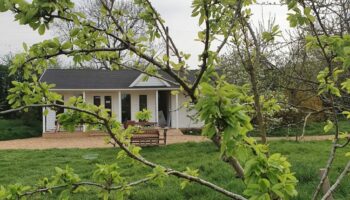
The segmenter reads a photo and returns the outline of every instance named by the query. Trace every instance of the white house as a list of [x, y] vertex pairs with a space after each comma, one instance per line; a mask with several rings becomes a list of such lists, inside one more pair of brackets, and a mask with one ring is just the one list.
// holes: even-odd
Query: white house
[[[135, 113], [145, 108], [152, 112], [152, 118], [150, 121], [155, 122], [161, 126], [167, 126], [173, 128], [190, 128], [201, 127], [203, 123], [192, 120], [190, 116], [193, 114], [182, 105], [188, 99], [181, 93], [175, 95], [171, 95], [171, 91], [175, 90], [179, 90], [179, 86], [170, 81], [165, 81], [154, 77], [144, 78], [145, 75], [135, 70], [118, 70], [114, 71], [87, 69], [48, 69], [43, 74], [39, 81], [56, 85], [52, 90], [62, 95], [66, 103], [71, 96], [82, 96], [85, 101], [92, 104], [105, 106], [105, 108], [109, 108], [119, 121], [124, 122], [127, 120], [135, 120]], [[51, 132], [55, 130], [56, 114], [55, 110], [49, 110], [49, 114], [43, 117], [43, 132]], [[168, 80], [172, 79], [165, 74], [162, 75]], [[63, 110], [56, 112], [64, 112]]]

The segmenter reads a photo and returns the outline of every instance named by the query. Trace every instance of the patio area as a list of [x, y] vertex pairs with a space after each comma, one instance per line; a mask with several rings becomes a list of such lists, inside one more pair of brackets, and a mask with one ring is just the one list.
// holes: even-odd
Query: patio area
[[[105, 144], [104, 137], [107, 135], [103, 133], [97, 133], [91, 132], [87, 133], [77, 132], [73, 133], [61, 132], [59, 133], [44, 133], [42, 137], [25, 139], [21, 139], [6, 141], [0, 141], [0, 149], [49, 149], [56, 148], [60, 149], [69, 148], [79, 148], [83, 149], [90, 148], [109, 148], [113, 146], [110, 144]], [[180, 130], [176, 129], [170, 129], [167, 133], [167, 144], [183, 143], [190, 142], [198, 142], [209, 141], [205, 137], [201, 136], [184, 135]]]

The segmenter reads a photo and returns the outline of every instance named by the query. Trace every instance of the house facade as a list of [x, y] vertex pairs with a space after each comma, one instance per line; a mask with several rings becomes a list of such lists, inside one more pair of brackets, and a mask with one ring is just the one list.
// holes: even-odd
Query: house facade
[[[152, 114], [151, 122], [156, 122], [158, 126], [174, 128], [197, 128], [203, 125], [201, 122], [194, 121], [191, 117], [194, 113], [186, 109], [182, 104], [189, 99], [181, 93], [172, 96], [171, 91], [179, 91], [179, 86], [172, 81], [167, 81], [153, 77], [147, 77], [140, 72], [133, 70], [118, 70], [114, 71], [85, 69], [48, 69], [43, 74], [39, 81], [56, 85], [52, 90], [62, 95], [65, 103], [68, 102], [69, 98], [75, 96], [81, 96], [85, 102], [96, 105], [102, 105], [111, 111], [118, 121], [123, 122], [130, 120], [138, 121], [135, 118], [136, 112], [147, 108]], [[65, 110], [60, 110], [56, 111], [49, 109], [48, 115], [43, 115], [43, 132], [52, 132], [56, 130], [56, 118], [57, 114]], [[167, 80], [173, 80], [165, 74], [162, 76]], [[82, 130], [85, 131], [85, 125]]]

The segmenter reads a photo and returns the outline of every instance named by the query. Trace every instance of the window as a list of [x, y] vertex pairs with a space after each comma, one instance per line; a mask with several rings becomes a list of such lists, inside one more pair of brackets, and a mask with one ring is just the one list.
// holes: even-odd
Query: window
[[99, 96], [94, 96], [93, 99], [93, 104], [97, 106], [100, 106], [101, 104], [101, 97]]
[[105, 108], [110, 110], [108, 112], [109, 114], [111, 117], [112, 104], [111, 100], [111, 96], [105, 96], [104, 98], [105, 104]]
[[[64, 113], [64, 108], [60, 107], [58, 109], [57, 107], [56, 115], [58, 115]], [[62, 96], [62, 101], [56, 101], [56, 104], [60, 105], [64, 105], [64, 96]]]
[[122, 104], [122, 122], [124, 122], [128, 120], [131, 120], [131, 99], [130, 94], [122, 94], [122, 95], [121, 99], [122, 98], [121, 102]]
[[147, 109], [147, 95], [139, 95], [139, 110], [142, 111], [143, 109]]

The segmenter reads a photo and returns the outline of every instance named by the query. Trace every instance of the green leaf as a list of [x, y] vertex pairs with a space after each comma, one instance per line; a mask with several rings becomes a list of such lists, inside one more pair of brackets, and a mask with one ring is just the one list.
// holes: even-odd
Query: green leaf
[[202, 131], [202, 135], [206, 136], [210, 138], [211, 138], [215, 135], [216, 131], [215, 126], [210, 123], [209, 123], [207, 124], [206, 124]]
[[207, 17], [203, 14], [201, 14], [199, 21], [199, 25], [201, 25], [204, 21], [206, 18]]
[[70, 49], [72, 46], [73, 45], [69, 42], [66, 42], [62, 44], [61, 48], [64, 50], [66, 49]]
[[165, 54], [164, 53], [162, 60], [165, 62], [169, 61], [169, 57]]
[[4, 12], [8, 10], [9, 9], [8, 0], [0, 0], [0, 12]]
[[28, 47], [26, 43], [24, 41], [22, 44], [24, 50], [27, 51], [28, 51]]
[[179, 92], [178, 90], [172, 90], [171, 93], [171, 95], [175, 95], [174, 96], [180, 93]]
[[189, 181], [187, 180], [183, 180], [180, 184], [180, 186], [182, 190], [186, 188], [185, 187], [189, 184]]
[[349, 119], [350, 119], [350, 111], [343, 111], [342, 114], [346, 115], [346, 118]]
[[350, 92], [350, 79], [347, 79], [347, 80], [342, 83], [341, 82], [342, 89], [346, 89], [349, 94]]
[[73, 37], [74, 37], [79, 33], [80, 29], [76, 28], [72, 29], [70, 32], [70, 36]]
[[344, 53], [348, 55], [350, 55], [350, 46], [346, 46], [345, 48], [344, 46]]
[[39, 26], [38, 32], [41, 36], [42, 35], [45, 33], [46, 28], [44, 24], [42, 24]]
[[332, 129], [334, 125], [332, 121], [328, 120], [327, 119], [327, 123], [324, 127], [324, 132], [327, 133]]
[[330, 92], [334, 95], [338, 97], [341, 97], [340, 90], [338, 88], [331, 85], [329, 85]]
[[310, 15], [311, 11], [311, 8], [309, 7], [305, 7], [304, 9], [304, 13], [306, 16]]

